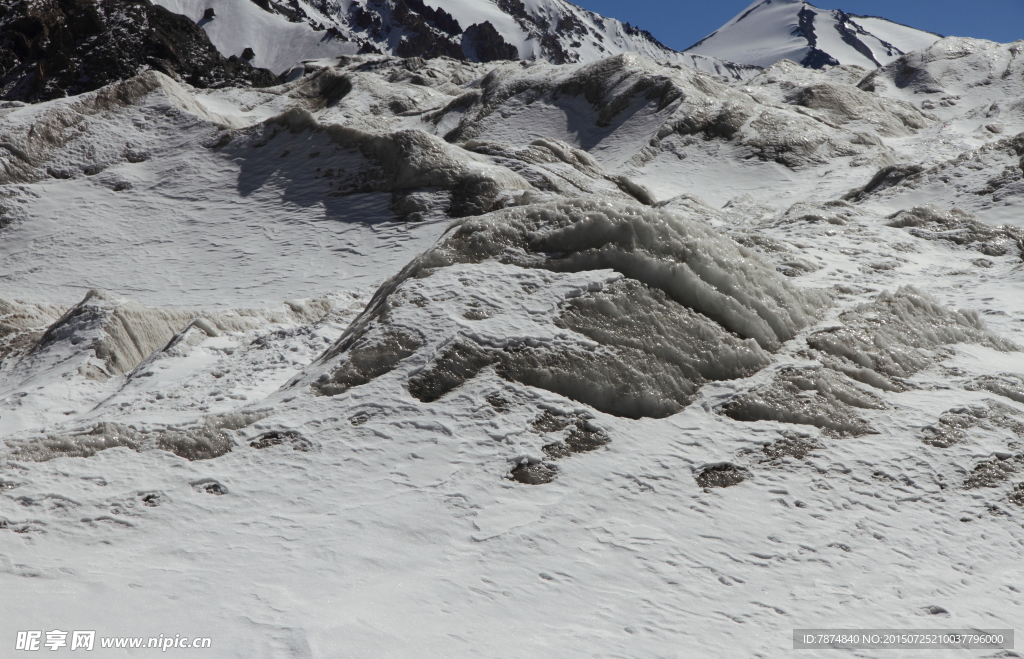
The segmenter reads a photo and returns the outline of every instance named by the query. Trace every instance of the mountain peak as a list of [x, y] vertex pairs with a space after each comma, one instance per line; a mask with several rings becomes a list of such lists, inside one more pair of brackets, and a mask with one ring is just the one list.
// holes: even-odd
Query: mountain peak
[[153, 0], [158, 4], [198, 21], [224, 56], [239, 55], [247, 48], [252, 48], [252, 64], [282, 74], [304, 60], [368, 53], [427, 58], [442, 57], [468, 61], [523, 60], [545, 60], [554, 64], [590, 62], [624, 53], [636, 53], [664, 63], [688, 64], [712, 73], [738, 78], [750, 70], [698, 54], [685, 54], [666, 47], [645, 30], [581, 8], [564, 0], [337, 0], [298, 2], [294, 0], [217, 0], [215, 16], [205, 18], [211, 0]]
[[803, 0], [757, 0], [721, 28], [684, 51], [718, 58], [742, 64], [767, 67], [783, 59], [795, 61], [808, 68], [818, 68], [843, 64], [872, 68], [883, 66], [908, 52], [929, 46], [942, 36], [876, 17], [849, 14], [840, 10], [821, 9]]

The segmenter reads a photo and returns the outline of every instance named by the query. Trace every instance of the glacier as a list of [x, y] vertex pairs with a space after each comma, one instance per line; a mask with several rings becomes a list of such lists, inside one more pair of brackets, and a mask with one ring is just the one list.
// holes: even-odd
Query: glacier
[[[1019, 293], [1024, 257], [1022, 46], [938, 35], [871, 67], [851, 61], [814, 68], [784, 58], [749, 68], [709, 70], [653, 52], [580, 52], [572, 61], [426, 58], [363, 51], [349, 32], [298, 56], [290, 31], [328, 36], [327, 12], [299, 2], [306, 18], [292, 22], [277, 4], [227, 3], [204, 28], [228, 58], [226, 23], [236, 11], [288, 29], [253, 46], [258, 66], [290, 68], [270, 85], [195, 86], [173, 71], [145, 70], [85, 93], [35, 102], [0, 101], [0, 645], [28, 629], [95, 629], [100, 636], [210, 636], [217, 657], [594, 656], [781, 656], [799, 627], [1013, 628], [1024, 580], [1024, 310]], [[497, 4], [443, 4], [464, 29], [497, 11]], [[166, 5], [199, 21], [205, 6]], [[534, 18], [561, 3], [523, 3]]]

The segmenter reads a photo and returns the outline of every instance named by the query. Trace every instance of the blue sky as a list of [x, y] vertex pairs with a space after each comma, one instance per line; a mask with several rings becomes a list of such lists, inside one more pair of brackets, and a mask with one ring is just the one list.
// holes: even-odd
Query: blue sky
[[[1009, 42], [1024, 38], [1024, 0], [830, 0], [811, 3], [825, 9], [841, 9], [847, 13], [879, 16], [902, 23], [948, 36], [963, 36]], [[681, 50], [700, 40], [746, 8], [754, 0], [569, 0], [578, 5], [604, 15], [616, 18], [647, 30], [668, 46]]]

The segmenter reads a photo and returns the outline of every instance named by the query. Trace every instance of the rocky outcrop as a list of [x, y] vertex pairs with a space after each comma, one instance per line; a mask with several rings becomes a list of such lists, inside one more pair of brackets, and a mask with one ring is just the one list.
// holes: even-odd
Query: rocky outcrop
[[471, 25], [465, 32], [462, 42], [462, 46], [467, 58], [475, 61], [486, 62], [501, 60], [519, 60], [518, 49], [505, 41], [489, 21], [483, 23]]
[[146, 0], [0, 0], [0, 99], [36, 102], [92, 91], [114, 82], [130, 78], [147, 69], [155, 69], [199, 88], [230, 86], [270, 86], [280, 82], [275, 75], [236, 57], [224, 58], [211, 43], [204, 30], [187, 17], [175, 14]]
[[[431, 58], [445, 56], [460, 60], [465, 59], [462, 49], [453, 37], [462, 33], [462, 29], [456, 19], [442, 9], [435, 9], [426, 5], [420, 0], [395, 0], [391, 3], [380, 0], [369, 0], [365, 7], [356, 1], [349, 8], [349, 21], [352, 26], [368, 35], [372, 40], [390, 42], [397, 56]], [[362, 45], [360, 52], [381, 52], [368, 41]]]

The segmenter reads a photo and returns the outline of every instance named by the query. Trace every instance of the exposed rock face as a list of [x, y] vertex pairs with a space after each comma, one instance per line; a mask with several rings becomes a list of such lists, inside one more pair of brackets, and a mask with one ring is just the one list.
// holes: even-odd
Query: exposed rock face
[[[461, 46], [452, 38], [462, 33], [462, 29], [457, 20], [442, 9], [434, 9], [426, 5], [420, 0], [397, 0], [390, 2], [379, 0], [369, 0], [365, 8], [357, 2], [349, 7], [349, 22], [355, 28], [366, 33], [372, 40], [388, 42], [398, 56], [405, 57], [419, 56], [429, 58], [445, 56], [460, 60], [465, 59]], [[369, 53], [373, 47], [368, 40], [362, 47]]]
[[468, 57], [473, 60], [484, 62], [499, 60], [515, 60], [519, 59], [518, 49], [514, 46], [507, 44], [488, 20], [481, 24], [474, 24], [467, 29], [462, 40], [463, 49]]
[[36, 102], [92, 91], [110, 83], [129, 78], [146, 69], [154, 69], [184, 80], [195, 87], [244, 86], [269, 86], [278, 83], [277, 76], [264, 69], [258, 69], [236, 57], [225, 59], [210, 42], [205, 32], [191, 20], [145, 0], [47, 0], [36, 2], [24, 0], [0, 0], [0, 99]]
[[[752, 77], [761, 67], [746, 67], [713, 58], [676, 52], [658, 41], [649, 32], [594, 13], [563, 0], [535, 0], [527, 4], [520, 0], [489, 0], [483, 3], [487, 13], [483, 16], [474, 9], [474, 3], [443, 3], [447, 8], [427, 5], [423, 0], [353, 0], [346, 9], [324, 14], [335, 17], [337, 34], [355, 43], [360, 54], [377, 53], [429, 59], [442, 57], [479, 62], [507, 60], [544, 60], [556, 64], [593, 62], [604, 57], [627, 53], [641, 54], [654, 60], [680, 63], [726, 77], [738, 79]], [[251, 0], [269, 11], [291, 17], [291, 11], [279, 0]], [[323, 29], [316, 19], [306, 16], [306, 22], [315, 30]]]

